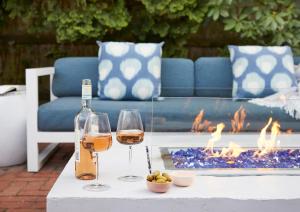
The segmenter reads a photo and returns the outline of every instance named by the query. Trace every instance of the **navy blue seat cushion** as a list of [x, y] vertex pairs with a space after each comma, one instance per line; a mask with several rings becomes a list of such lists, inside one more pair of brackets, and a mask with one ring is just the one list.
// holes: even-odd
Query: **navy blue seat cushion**
[[[39, 107], [38, 114], [38, 126], [39, 130], [44, 131], [72, 131], [74, 128], [74, 118], [76, 114], [80, 111], [81, 99], [80, 97], [63, 97], [55, 100], [51, 102], [44, 104]], [[151, 119], [147, 119], [152, 115], [147, 116], [148, 113], [151, 113], [151, 101], [128, 101], [100, 100], [97, 98], [92, 99], [92, 105], [94, 110], [100, 112], [107, 112], [109, 116], [111, 124], [112, 129], [116, 130], [117, 121], [120, 110], [125, 108], [132, 109], [137, 109], [141, 111], [143, 120], [146, 126], [148, 121], [150, 123]]]
[[[279, 120], [283, 130], [290, 128], [300, 132], [300, 122], [294, 119], [278, 108], [273, 109], [256, 105], [246, 102], [237, 102], [230, 99], [212, 98], [186, 98], [166, 97], [154, 102], [153, 108], [154, 114], [153, 131], [190, 131], [191, 129], [193, 120], [200, 110], [204, 110], [205, 114], [204, 119], [210, 120], [215, 124], [225, 122], [227, 131], [231, 129], [231, 119], [235, 111], [239, 109], [241, 105], [246, 109], [247, 115], [245, 123], [251, 123], [246, 131], [256, 131], [262, 128], [266, 123], [269, 117], [273, 117], [274, 120]], [[40, 106], [38, 112], [38, 127], [40, 131], [73, 131], [74, 125], [74, 117], [80, 109], [80, 97], [65, 97], [59, 98], [53, 101]], [[145, 130], [150, 131], [151, 129], [152, 101], [102, 101], [97, 99], [92, 101], [93, 110], [100, 112], [108, 112], [112, 130], [116, 130], [119, 111], [124, 108], [137, 108], [141, 113]]]
[[223, 57], [203, 57], [195, 60], [195, 95], [202, 97], [232, 97], [232, 89], [233, 77], [231, 65], [229, 58]]
[[98, 62], [97, 57], [69, 57], [67, 58], [63, 58], [56, 60], [54, 65], [55, 69], [55, 74], [54, 74], [52, 90], [54, 95], [58, 97], [75, 96], [81, 96], [81, 89], [82, 79], [92, 79], [92, 92], [93, 96], [97, 96], [98, 71]]
[[[93, 96], [97, 96], [98, 70], [98, 57], [68, 57], [56, 60], [54, 65], [55, 71], [53, 82], [53, 86], [52, 90], [55, 96], [60, 97], [81, 96], [81, 80], [88, 78], [92, 80], [93, 90]], [[161, 83], [161, 96], [193, 96], [194, 92], [194, 65], [192, 60], [181, 58], [162, 58]]]
[[194, 65], [193, 61], [189, 59], [177, 58], [163, 58], [162, 63], [162, 68], [161, 79], [162, 85], [161, 96], [168, 97], [187, 97], [194, 96]]

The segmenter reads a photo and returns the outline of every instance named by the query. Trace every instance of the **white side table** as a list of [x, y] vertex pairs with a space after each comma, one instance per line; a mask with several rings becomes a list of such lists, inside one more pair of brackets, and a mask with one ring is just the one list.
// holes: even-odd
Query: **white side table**
[[26, 97], [25, 86], [17, 86], [17, 91], [9, 93], [0, 97], [0, 152], [0, 167], [14, 165], [24, 163], [26, 159], [26, 107]]

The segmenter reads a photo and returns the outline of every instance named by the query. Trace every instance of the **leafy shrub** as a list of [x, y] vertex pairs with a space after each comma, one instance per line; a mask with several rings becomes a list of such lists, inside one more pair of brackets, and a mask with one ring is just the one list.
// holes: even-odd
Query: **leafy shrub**
[[300, 53], [300, 12], [295, 1], [291, 0], [181, 0], [78, 0], [53, 0], [49, 1], [33, 0], [2, 0], [0, 12], [0, 21], [5, 21], [5, 17], [12, 19], [19, 18], [30, 33], [50, 32], [54, 31], [58, 42], [75, 42], [89, 40], [117, 40], [140, 41], [166, 41], [165, 52], [167, 56], [181, 56], [187, 53], [186, 45], [191, 35], [198, 32], [199, 28], [212, 22], [221, 22], [224, 26], [224, 30], [236, 33], [240, 38], [249, 40], [252, 44], [273, 45], [280, 45], [286, 42], [292, 46], [296, 52]]

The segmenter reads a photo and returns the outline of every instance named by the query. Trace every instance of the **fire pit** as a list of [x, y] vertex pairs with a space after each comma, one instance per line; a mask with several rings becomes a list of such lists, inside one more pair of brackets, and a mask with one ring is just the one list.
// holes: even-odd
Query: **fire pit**
[[[221, 133], [225, 126], [223, 123], [218, 124], [207, 144], [206, 148], [192, 148], [182, 149], [175, 151], [171, 151], [172, 160], [176, 168], [300, 168], [300, 149], [280, 149], [279, 146], [280, 143], [277, 137], [280, 131], [280, 126], [278, 122], [272, 122], [272, 118], [270, 118], [267, 124], [261, 131], [257, 141], [257, 148], [248, 149], [242, 148], [237, 144], [233, 142], [230, 142], [228, 148], [216, 149], [214, 147], [216, 142], [221, 139]], [[267, 136], [267, 130], [272, 123], [271, 133], [269, 139]], [[240, 130], [244, 124], [237, 124], [238, 127], [234, 128]]]
[[[196, 114], [194, 113], [193, 119], [190, 123], [189, 136], [184, 137], [181, 141], [175, 137], [173, 138], [179, 146], [160, 146], [159, 150], [165, 169], [186, 169], [199, 171], [203, 174], [214, 175], [218, 175], [217, 170], [225, 170], [226, 175], [233, 175], [242, 173], [246, 175], [285, 174], [300, 175], [300, 155], [299, 134], [293, 132], [292, 125], [283, 119], [281, 124], [279, 117], [273, 118], [271, 109], [269, 118], [259, 119], [260, 123], [250, 121], [251, 110], [249, 114], [243, 106], [243, 101], [237, 110], [231, 114], [222, 114], [218, 113], [217, 107], [223, 107], [223, 105], [211, 106], [216, 112], [216, 116], [224, 118], [218, 121], [207, 118], [205, 110], [200, 108]], [[154, 116], [154, 125], [164, 123], [167, 127], [174, 126], [178, 129], [182, 126], [187, 127], [188, 119], [196, 108], [193, 99], [189, 99], [184, 105], [188, 115], [180, 120], [176, 120], [168, 123], [168, 119], [158, 115]], [[188, 145], [190, 139], [194, 139], [193, 146]], [[291, 144], [288, 144], [286, 138], [289, 138]], [[211, 111], [208, 116], [213, 118]], [[227, 141], [223, 142], [225, 137]], [[197, 103], [201, 101], [197, 99]], [[197, 136], [199, 140], [197, 144]], [[258, 129], [252, 130], [256, 127]]]
[[[203, 148], [187, 148], [185, 149], [171, 150], [171, 158], [175, 168], [180, 169], [187, 169], [210, 168], [273, 168], [300, 168], [300, 149], [281, 149], [259, 157], [255, 156], [257, 149], [250, 149], [246, 150], [240, 154], [236, 157], [215, 157], [210, 154]], [[215, 150], [215, 154], [222, 154], [222, 150]]]
[[[173, 149], [169, 149], [170, 157], [175, 168], [180, 169], [227, 168], [245, 168], [249, 169], [268, 168], [291, 169], [296, 168], [296, 169], [300, 168], [300, 149], [289, 148], [285, 149], [281, 149], [279, 146], [280, 143], [277, 137], [280, 131], [280, 126], [278, 122], [273, 122], [271, 117], [268, 122], [261, 131], [257, 141], [257, 148], [243, 148], [233, 142], [229, 143], [228, 147], [220, 148], [215, 148], [215, 143], [221, 139], [223, 130], [225, 126], [223, 123], [218, 124], [215, 131], [211, 134], [211, 138], [208, 141], [206, 147]], [[243, 125], [239, 121], [234, 131], [240, 131]], [[267, 131], [272, 123], [272, 129], [268, 138]], [[202, 117], [204, 112], [200, 112]], [[192, 131], [195, 131], [194, 126]], [[240, 109], [236, 114], [241, 111]], [[235, 116], [239, 118], [239, 115]], [[200, 120], [196, 118], [195, 120]]]

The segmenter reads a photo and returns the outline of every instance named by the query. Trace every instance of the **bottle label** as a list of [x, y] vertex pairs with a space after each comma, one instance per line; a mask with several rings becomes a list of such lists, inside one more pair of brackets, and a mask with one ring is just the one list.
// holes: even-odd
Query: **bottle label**
[[82, 98], [83, 100], [87, 100], [92, 99], [92, 86], [90, 85], [82, 85]]
[[94, 162], [96, 165], [97, 161], [97, 157], [95, 152], [92, 152], [93, 163]]
[[80, 141], [80, 137], [79, 133], [74, 133], [76, 134], [75, 139], [75, 160], [76, 162], [80, 162], [80, 144], [81, 146]]

